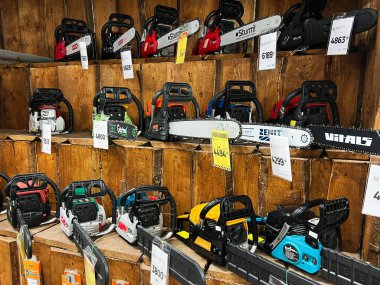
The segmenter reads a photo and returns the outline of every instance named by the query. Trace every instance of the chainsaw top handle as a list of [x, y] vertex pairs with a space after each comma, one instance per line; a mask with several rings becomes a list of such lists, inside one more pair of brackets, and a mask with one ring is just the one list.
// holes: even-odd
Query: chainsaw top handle
[[212, 112], [214, 117], [216, 108], [218, 101], [224, 97], [222, 114], [225, 118], [228, 108], [229, 104], [232, 102], [253, 102], [256, 108], [257, 116], [259, 122], [263, 122], [263, 112], [262, 107], [256, 95], [256, 86], [250, 81], [226, 81], [225, 89], [215, 96], [212, 105]]
[[[219, 3], [219, 9], [210, 13], [205, 19], [204, 24], [205, 26], [211, 28], [213, 31], [216, 27], [216, 26], [220, 25], [222, 19], [235, 20], [237, 21], [240, 26], [244, 25], [243, 21], [241, 19], [244, 13], [244, 7], [240, 1], [236, 1], [234, 0], [230, 1], [220, 0]], [[212, 23], [210, 23], [212, 18], [213, 19]]]
[[47, 186], [50, 186], [54, 193], [55, 197], [56, 209], [55, 218], [59, 218], [59, 207], [61, 202], [60, 198], [60, 191], [58, 187], [55, 182], [42, 173], [33, 173], [31, 174], [23, 174], [14, 176], [10, 181], [4, 188], [4, 195], [8, 197], [14, 201], [17, 197], [17, 193], [23, 192], [27, 192], [46, 189]]
[[129, 27], [130, 28], [134, 26], [134, 22], [133, 18], [129, 15], [118, 13], [111, 13], [109, 17], [109, 22], [116, 25], [120, 23], [121, 25], [122, 23], [125, 27]]
[[[135, 216], [139, 208], [144, 207], [155, 205], [163, 205], [170, 204], [171, 216], [171, 223], [170, 230], [168, 234], [172, 235], [176, 228], [176, 205], [175, 201], [173, 197], [170, 193], [167, 187], [153, 185], [149, 186], [141, 186], [131, 189], [125, 193], [120, 197], [120, 207], [125, 207], [125, 204], [130, 196], [134, 194], [134, 199], [130, 208], [129, 212], [129, 216], [130, 220], [133, 220], [133, 216]], [[148, 200], [144, 199], [142, 194], [149, 192], [158, 192], [158, 194], [161, 194], [165, 197], [157, 197], [157, 199], [152, 200]]]
[[[256, 223], [256, 218], [254, 210], [252, 204], [251, 199], [246, 195], [236, 195], [232, 196], [227, 196], [213, 200], [204, 207], [200, 213], [200, 223], [202, 224], [205, 219], [207, 214], [211, 209], [220, 204], [220, 215], [216, 225], [223, 227], [229, 221], [241, 218], [250, 218], [250, 224], [247, 228], [252, 230], [253, 238], [253, 242], [255, 246], [257, 246], [258, 240], [258, 231]], [[245, 206], [243, 207], [236, 208], [240, 205]]]
[[63, 18], [60, 25], [55, 29], [55, 34], [54, 32], [56, 43], [57, 43], [64, 34], [68, 33], [72, 33], [83, 34], [83, 35], [88, 34], [92, 34], [92, 32], [87, 26], [86, 22], [82, 20], [73, 19], [67, 18]]
[[298, 104], [295, 111], [295, 115], [297, 120], [301, 120], [304, 109], [307, 107], [307, 104], [314, 103], [328, 103], [330, 107], [334, 126], [339, 125], [339, 113], [338, 108], [336, 103], [337, 95], [337, 88], [336, 84], [332, 81], [328, 80], [322, 80], [320, 81], [304, 81], [301, 87], [295, 90], [288, 95], [284, 100], [280, 109], [279, 118], [282, 119], [285, 117], [285, 111], [291, 100], [297, 96], [301, 96]]
[[[116, 224], [116, 199], [114, 194], [112, 190], [107, 186], [103, 180], [97, 179], [99, 180], [91, 180], [79, 181], [73, 182], [62, 191], [61, 195], [61, 199], [62, 203], [65, 203], [68, 208], [72, 208], [72, 203], [74, 199], [78, 199], [94, 197], [94, 198], [99, 197], [103, 197], [108, 195], [111, 201], [112, 209], [112, 224]], [[76, 191], [78, 189], [83, 189], [86, 191], [83, 193], [77, 194]], [[92, 191], [93, 188], [99, 188], [99, 191]]]
[[69, 127], [65, 132], [69, 133], [73, 130], [74, 118], [74, 112], [72, 106], [68, 100], [64, 97], [62, 92], [60, 89], [50, 88], [39, 88], [34, 90], [33, 94], [29, 101], [28, 106], [32, 112], [37, 111], [41, 105], [59, 105], [62, 101], [66, 106], [68, 110], [69, 122]]

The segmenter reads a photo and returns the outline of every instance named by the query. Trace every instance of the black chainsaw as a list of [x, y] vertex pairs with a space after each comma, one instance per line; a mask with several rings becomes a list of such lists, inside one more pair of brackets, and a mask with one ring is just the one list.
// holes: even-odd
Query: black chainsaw
[[[138, 99], [131, 91], [131, 90], [125, 87], [103, 87], [99, 93], [97, 93], [93, 100], [93, 119], [102, 119], [103, 116], [108, 122], [108, 130], [109, 136], [113, 138], [130, 139], [135, 139], [144, 129], [144, 113], [142, 105]], [[131, 119], [128, 115], [127, 108], [133, 103], [137, 107], [138, 115], [138, 125], [134, 125]]]
[[[300, 3], [297, 3], [291, 6], [286, 12], [283, 17], [283, 25], [278, 41], [278, 49], [283, 50], [303, 50], [311, 48], [326, 48], [329, 38], [333, 17], [323, 17], [322, 12], [327, 4], [327, 0], [304, 0]], [[352, 32], [353, 35], [366, 31], [374, 27], [377, 22], [377, 11], [369, 8], [365, 8], [357, 10], [343, 13], [344, 16], [349, 17], [355, 17]]]
[[[134, 57], [139, 58], [141, 55], [141, 39], [139, 33], [136, 31], [134, 21], [132, 17], [128, 15], [116, 13], [112, 13], [109, 17], [109, 20], [103, 26], [101, 31], [102, 43], [102, 59], [120, 58], [122, 49], [130, 45], [132, 46], [132, 50]], [[132, 45], [132, 40], [135, 40], [133, 44]]]
[[89, 60], [96, 59], [96, 49], [95, 34], [90, 30], [85, 22], [81, 20], [72, 19], [64, 18], [59, 26], [57, 26], [54, 34], [55, 38], [55, 61], [72, 61], [81, 60], [79, 42], [85, 42], [87, 49], [87, 56]]
[[[28, 105], [29, 109], [29, 132], [36, 133], [40, 133], [42, 130], [42, 125], [47, 123], [51, 126], [51, 130], [53, 134], [60, 134], [69, 133], [72, 131], [74, 122], [74, 114], [72, 106], [68, 100], [64, 97], [62, 92], [60, 89], [44, 88], [39, 88], [34, 91], [32, 96], [29, 101]], [[62, 111], [61, 102], [66, 106], [68, 113], [68, 125], [65, 121], [62, 115]]]
[[[4, 197], [3, 190], [2, 192], [0, 188], [0, 214], [2, 214], [4, 201]], [[0, 171], [0, 179], [4, 181], [3, 182], [7, 183], [11, 180], [10, 179], [5, 173], [1, 173]]]

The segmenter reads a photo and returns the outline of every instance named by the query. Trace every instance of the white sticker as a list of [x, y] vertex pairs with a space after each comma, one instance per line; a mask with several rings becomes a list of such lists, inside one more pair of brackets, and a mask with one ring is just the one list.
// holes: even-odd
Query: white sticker
[[132, 57], [131, 50], [126, 50], [121, 52], [121, 57], [123, 74], [123, 78], [126, 79], [130, 79], [134, 78], [133, 70]]
[[280, 177], [291, 182], [292, 180], [291, 164], [288, 138], [280, 136], [274, 136], [270, 135], [270, 141], [271, 159], [272, 171], [273, 175]]
[[333, 20], [331, 27], [329, 42], [328, 46], [327, 55], [344, 55], [348, 53], [349, 43], [354, 21], [354, 17], [350, 17], [346, 18], [342, 18]]
[[30, 278], [27, 279], [27, 284], [30, 285], [38, 285], [38, 280]]
[[42, 125], [42, 130], [41, 143], [42, 141], [41, 147], [41, 151], [44, 153], [51, 154], [51, 132], [52, 134], [51, 128], [51, 124], [47, 122], [44, 122]]
[[94, 144], [94, 148], [108, 149], [109, 148], [108, 135], [108, 123], [107, 121], [93, 120], [93, 134]]
[[87, 49], [86, 42], [82, 41], [83, 42], [79, 42], [80, 52], [82, 67], [84, 69], [88, 69], [88, 60]]
[[362, 213], [366, 215], [372, 215], [370, 216], [380, 217], [380, 165], [371, 164], [370, 167], [369, 174], [367, 180], [366, 192], [363, 205]]
[[274, 33], [271, 33], [260, 36], [259, 59], [259, 61], [258, 70], [266, 70], [275, 69], [276, 67], [276, 54], [277, 36], [277, 32], [272, 32]]
[[151, 267], [150, 284], [155, 285], [164, 285], [168, 284], [169, 276], [169, 255], [154, 244], [152, 246], [151, 263]]

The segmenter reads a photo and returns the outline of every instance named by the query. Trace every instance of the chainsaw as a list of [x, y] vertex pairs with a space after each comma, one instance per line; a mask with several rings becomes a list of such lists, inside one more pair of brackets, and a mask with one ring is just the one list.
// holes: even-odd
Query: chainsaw
[[[237, 142], [252, 142], [264, 144], [270, 144], [270, 135], [283, 136], [288, 137], [290, 147], [305, 148], [310, 146], [313, 139], [309, 131], [306, 129], [291, 127], [283, 125], [263, 123], [263, 113], [261, 105], [256, 95], [256, 86], [250, 81], [227, 81], [226, 84], [225, 89], [218, 94], [209, 104], [206, 113], [206, 117], [209, 116], [213, 118], [220, 116], [222, 118], [232, 118], [238, 120], [242, 125], [242, 135]], [[239, 104], [233, 104], [238, 102], [243, 102], [250, 103], [250, 106]], [[254, 108], [256, 111], [256, 122], [253, 121]]]
[[[0, 189], [0, 214], [1, 214], [3, 210], [4, 198], [3, 192]], [[4, 181], [6, 183], [7, 183], [11, 180], [10, 179], [6, 174], [0, 172], [0, 179]]]
[[135, 57], [139, 58], [141, 53], [140, 44], [140, 34], [136, 31], [133, 18], [131, 16], [117, 13], [113, 13], [109, 16], [109, 20], [103, 26], [101, 31], [102, 43], [103, 46], [102, 51], [102, 58], [105, 59], [116, 58], [120, 59], [121, 56], [120, 53], [124, 47], [126, 47], [134, 38], [136, 42], [136, 47], [132, 50], [136, 50]]
[[89, 29], [84, 21], [66, 18], [62, 19], [62, 20], [60, 25], [56, 28], [54, 36], [55, 36], [55, 61], [73, 61], [81, 59], [80, 52], [79, 43], [84, 42], [86, 43], [88, 55], [89, 60], [96, 59], [96, 47], [95, 36], [93, 32]]
[[[284, 15], [283, 20], [284, 25], [281, 29], [280, 35], [278, 39], [278, 48], [281, 50], [303, 50], [311, 48], [325, 48], [328, 42], [333, 18], [331, 17], [323, 17], [322, 12], [326, 6], [328, 0], [303, 0], [302, 3], [296, 3], [289, 8]], [[342, 13], [346, 17], [355, 17], [352, 30], [352, 34], [357, 34], [371, 29], [377, 22], [377, 11], [369, 8], [363, 8], [363, 9]]]
[[[51, 125], [51, 130], [53, 134], [63, 134], [72, 132], [74, 120], [73, 109], [70, 103], [63, 95], [60, 89], [40, 88], [35, 90], [32, 96], [29, 101], [28, 105], [29, 109], [29, 132], [34, 133], [38, 133], [42, 131], [42, 125], [46, 123]], [[64, 103], [68, 111], [68, 118], [69, 120], [67, 130], [65, 121], [62, 116], [60, 103]]]
[[[241, 129], [240, 125], [237, 121], [230, 119], [223, 120], [211, 119], [201, 119], [199, 106], [197, 101], [193, 95], [191, 86], [186, 83], [165, 83], [163, 89], [157, 92], [153, 98], [149, 107], [149, 105], [146, 113], [147, 121], [147, 126], [146, 137], [150, 139], [156, 139], [165, 141], [183, 138], [211, 139], [212, 130], [226, 130], [228, 133], [228, 138], [232, 140], [238, 138], [241, 133]], [[187, 115], [187, 109], [185, 105], [177, 103], [192, 103], [195, 110], [195, 118], [188, 119]]]
[[[126, 87], [103, 87], [100, 92], [95, 95], [93, 102], [93, 119], [99, 119], [106, 118], [108, 122], [108, 132], [110, 137], [126, 139], [135, 139], [144, 129], [144, 113], [142, 105], [136, 96]], [[134, 125], [127, 112], [128, 105], [133, 102], [136, 105], [139, 117], [137, 126]]]
[[[180, 215], [177, 219], [177, 228], [176, 236], [208, 260], [205, 270], [205, 272], [213, 260], [220, 265], [226, 265], [227, 261], [227, 243], [232, 243], [243, 249], [251, 252], [255, 252], [257, 245], [257, 231], [252, 232], [254, 236], [251, 238], [253, 245], [249, 247], [249, 231], [256, 228], [256, 218], [250, 198], [245, 195], [238, 195], [234, 196], [228, 196], [216, 199], [208, 203], [203, 203], [196, 206], [191, 210], [189, 214]], [[185, 230], [185, 224], [188, 224], [188, 231]]]
[[[137, 242], [138, 236], [137, 226], [141, 226], [155, 236], [161, 237], [162, 240], [167, 240], [172, 236], [176, 228], [176, 205], [174, 199], [166, 187], [156, 186], [139, 186], [128, 191], [119, 197], [117, 205], [118, 221], [116, 229], [120, 236], [122, 237], [130, 243], [134, 244]], [[163, 206], [170, 204], [170, 213], [171, 219], [170, 224], [170, 228], [166, 234], [162, 237], [163, 227]], [[155, 194], [155, 196], [151, 196], [148, 194]]]
[[239, 51], [238, 43], [242, 42], [241, 52], [246, 53], [248, 45], [246, 40], [265, 34], [276, 31], [280, 28], [282, 21], [281, 16], [277, 15], [269, 17], [244, 25], [244, 24], [241, 18], [244, 12], [244, 8], [241, 2], [234, 0], [219, 0], [219, 9], [210, 13], [206, 18], [204, 24], [206, 31], [204, 37], [199, 38], [197, 46], [193, 51], [193, 54], [202, 55], [217, 53], [235, 53]]
[[145, 58], [153, 56], [174, 56], [175, 49], [174, 46], [179, 40], [179, 34], [184, 31], [187, 31], [187, 37], [197, 32], [199, 28], [199, 20], [196, 19], [179, 26], [179, 17], [177, 9], [161, 5], [157, 5], [154, 11], [154, 15], [146, 20], [143, 29], [143, 33], [141, 41], [141, 52], [142, 58]]
[[[79, 181], [71, 183], [68, 187], [65, 188], [61, 194], [60, 221], [61, 228], [68, 237], [72, 237], [73, 233], [73, 222], [76, 221], [90, 237], [95, 236], [102, 236], [113, 231], [116, 224], [116, 199], [112, 190], [101, 180], [88, 180], [86, 181]], [[102, 198], [106, 196], [107, 194], [110, 199], [112, 207], [112, 218], [111, 223], [107, 229], [104, 229], [107, 223], [106, 213], [104, 207], [98, 203], [98, 198]]]

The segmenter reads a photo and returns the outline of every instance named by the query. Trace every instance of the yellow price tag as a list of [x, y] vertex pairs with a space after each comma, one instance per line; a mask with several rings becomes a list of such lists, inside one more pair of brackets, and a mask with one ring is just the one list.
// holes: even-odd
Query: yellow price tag
[[95, 271], [94, 266], [85, 254], [84, 256], [84, 262], [85, 272], [86, 284], [89, 285], [96, 285]]
[[177, 46], [176, 63], [176, 64], [180, 64], [184, 63], [186, 51], [187, 45], [187, 39], [188, 33], [189, 32], [185, 31], [181, 33], [180, 32], [179, 39]]
[[219, 167], [225, 170], [231, 171], [230, 153], [229, 148], [228, 133], [227, 131], [217, 130], [212, 130], [212, 143], [213, 161], [213, 165], [217, 167]]

